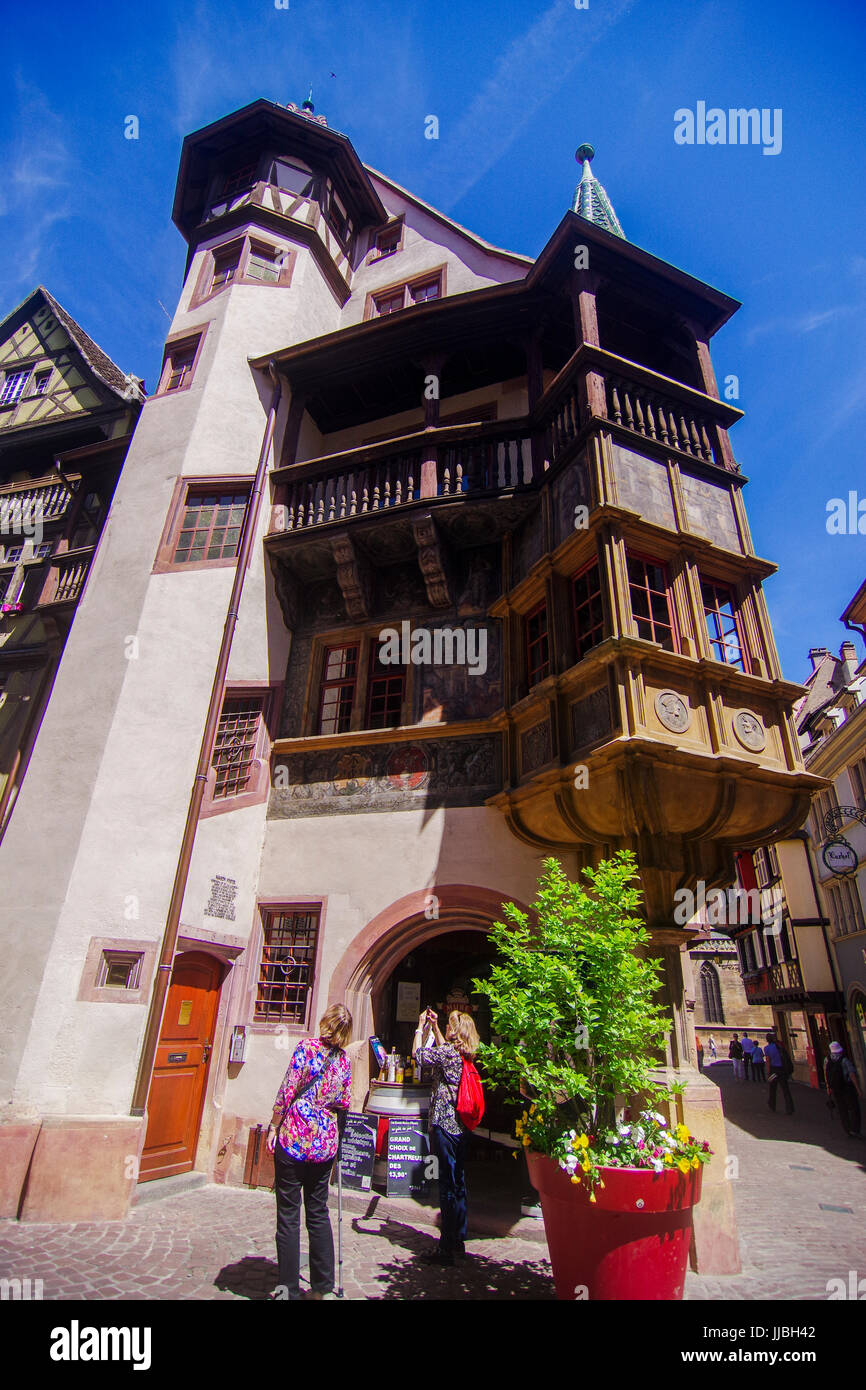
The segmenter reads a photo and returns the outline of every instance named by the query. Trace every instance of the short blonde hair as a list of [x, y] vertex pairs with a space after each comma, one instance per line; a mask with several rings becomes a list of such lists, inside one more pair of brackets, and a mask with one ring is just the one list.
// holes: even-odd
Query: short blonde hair
[[478, 1050], [480, 1041], [478, 1033], [471, 1015], [454, 1010], [448, 1017], [448, 1040], [452, 1042], [457, 1051], [466, 1059], [472, 1059]]
[[321, 1018], [319, 1025], [321, 1039], [332, 1046], [342, 1049], [346, 1047], [351, 1038], [352, 1024], [352, 1016], [346, 1007], [341, 1004], [334, 1004], [327, 1009]]

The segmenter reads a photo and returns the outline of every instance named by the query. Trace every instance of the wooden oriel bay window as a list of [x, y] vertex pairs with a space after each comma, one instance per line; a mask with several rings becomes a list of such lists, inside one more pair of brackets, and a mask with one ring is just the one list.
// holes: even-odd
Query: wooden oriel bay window
[[263, 1023], [286, 1023], [306, 1027], [310, 1021], [310, 1004], [313, 992], [321, 911], [321, 907], [305, 907], [301, 909], [279, 909], [263, 912], [263, 942], [255, 1002], [254, 1020]]
[[527, 675], [527, 681], [529, 688], [545, 679], [550, 673], [550, 657], [547, 603], [543, 602], [524, 617], [524, 627]]
[[572, 591], [576, 652], [576, 658], [579, 662], [590, 650], [604, 639], [605, 633], [604, 610], [599, 565], [594, 561], [576, 574], [572, 582]]
[[317, 733], [322, 735], [347, 732], [353, 728], [379, 729], [397, 727], [401, 722], [406, 692], [406, 667], [380, 662], [380, 641], [377, 635], [325, 646], [319, 687]]
[[658, 643], [663, 649], [674, 652], [678, 649], [669, 573], [667, 565], [654, 559], [629, 553], [627, 557], [628, 580], [632, 612], [640, 638]]
[[713, 658], [717, 661], [731, 665], [743, 672], [747, 672], [748, 668], [735, 602], [734, 592], [729, 586], [701, 578], [701, 590], [707, 633]]

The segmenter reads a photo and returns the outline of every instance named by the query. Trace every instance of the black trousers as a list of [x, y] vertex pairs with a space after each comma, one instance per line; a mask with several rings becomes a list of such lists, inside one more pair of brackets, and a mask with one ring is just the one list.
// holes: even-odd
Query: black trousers
[[775, 1111], [776, 1105], [777, 1087], [781, 1088], [782, 1093], [785, 1103], [786, 1114], [791, 1114], [795, 1111], [787, 1077], [775, 1074], [769, 1081], [769, 1095], [768, 1102], [771, 1109]]
[[465, 1178], [465, 1158], [468, 1145], [468, 1133], [454, 1136], [436, 1124], [431, 1127], [431, 1147], [439, 1162], [439, 1186], [441, 1217], [440, 1250], [448, 1254], [460, 1254], [464, 1253], [467, 1230], [467, 1198]]
[[838, 1107], [840, 1119], [845, 1133], [859, 1135], [861, 1128], [861, 1119], [858, 1095], [854, 1086], [848, 1083], [843, 1089], [831, 1091], [832, 1097]]
[[277, 1143], [274, 1154], [277, 1218], [276, 1243], [279, 1271], [279, 1283], [287, 1292], [283, 1295], [292, 1301], [300, 1298], [299, 1276], [300, 1256], [300, 1210], [302, 1195], [309, 1243], [311, 1291], [323, 1294], [333, 1292], [335, 1271], [333, 1238], [328, 1209], [328, 1183], [333, 1161], [310, 1162], [293, 1159]]

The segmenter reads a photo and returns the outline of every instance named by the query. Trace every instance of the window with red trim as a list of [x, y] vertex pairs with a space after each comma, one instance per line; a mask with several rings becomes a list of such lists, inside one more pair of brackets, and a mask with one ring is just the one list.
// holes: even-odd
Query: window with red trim
[[306, 1026], [309, 1021], [309, 1006], [313, 990], [320, 916], [320, 909], [306, 909], [268, 912], [263, 917], [264, 938], [255, 1005], [254, 1017], [256, 1022], [287, 1022]]
[[221, 493], [212, 490], [200, 491], [191, 488], [187, 495], [178, 538], [171, 562], [175, 564], [183, 564], [234, 558], [237, 554], [249, 495], [248, 491], [236, 491]]
[[400, 724], [405, 693], [406, 679], [405, 668], [382, 664], [379, 655], [379, 645], [374, 641], [369, 682], [367, 718], [367, 728], [374, 729], [395, 727]]
[[658, 643], [666, 650], [677, 651], [677, 646], [670, 593], [670, 584], [667, 566], [654, 560], [628, 554], [627, 559], [628, 579], [632, 611], [640, 638]]
[[747, 668], [734, 603], [734, 593], [728, 586], [702, 579], [701, 584], [702, 598], [709, 642], [714, 659], [731, 665], [746, 673]]
[[348, 732], [355, 702], [358, 673], [359, 643], [341, 646], [329, 647], [325, 650], [319, 709], [319, 734]]
[[525, 633], [528, 685], [532, 686], [545, 679], [550, 673], [548, 622], [547, 605], [543, 602], [525, 617]]
[[597, 563], [592, 563], [573, 578], [572, 591], [577, 661], [581, 660], [592, 648], [604, 639], [604, 614], [599, 567]]

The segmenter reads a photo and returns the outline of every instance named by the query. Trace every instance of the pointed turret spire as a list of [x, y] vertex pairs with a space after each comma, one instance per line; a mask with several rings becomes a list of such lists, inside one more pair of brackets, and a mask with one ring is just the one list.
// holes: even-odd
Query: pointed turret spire
[[583, 167], [582, 177], [576, 189], [572, 206], [572, 210], [581, 216], [610, 232], [624, 239], [625, 235], [608, 196], [605, 190], [592, 173], [590, 165], [595, 153], [594, 147], [590, 144], [584, 143], [577, 148], [575, 158]]

